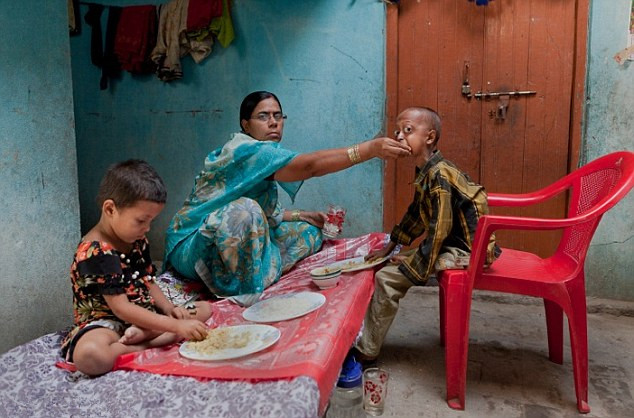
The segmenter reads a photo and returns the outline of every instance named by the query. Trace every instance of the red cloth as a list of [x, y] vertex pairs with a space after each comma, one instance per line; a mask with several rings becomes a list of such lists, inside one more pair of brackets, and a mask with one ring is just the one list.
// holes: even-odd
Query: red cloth
[[131, 6], [122, 8], [120, 19], [117, 28], [115, 39], [114, 51], [120, 64], [122, 69], [126, 70], [133, 73], [152, 73], [155, 69], [155, 65], [150, 58], [150, 53], [156, 44], [157, 34], [157, 18], [156, 7], [152, 5], [144, 6]]
[[222, 16], [222, 10], [223, 4], [222, 0], [189, 0], [187, 22], [187, 31], [189, 32], [199, 30], [209, 26], [212, 18]]
[[[258, 381], [284, 379], [290, 379], [300, 376], [310, 376], [316, 380], [320, 393], [320, 414], [324, 411], [344, 359], [358, 333], [374, 288], [374, 270], [363, 270], [358, 272], [342, 274], [339, 284], [334, 288], [321, 291], [326, 298], [324, 306], [302, 317], [270, 324], [281, 330], [281, 339], [269, 349], [244, 357], [232, 360], [207, 362], [190, 360], [179, 356], [177, 345], [122, 355], [118, 359], [113, 370], [133, 370], [164, 374], [198, 377], [202, 380], [214, 379]], [[371, 250], [384, 247], [386, 235], [382, 233], [373, 233], [357, 238], [326, 241], [322, 251], [304, 260], [272, 286], [264, 292], [264, 298], [279, 294], [303, 291], [320, 291], [312, 281], [309, 273], [311, 269], [344, 259], [366, 254]], [[224, 299], [213, 304], [213, 315], [209, 322], [215, 326], [224, 326], [250, 323], [241, 317], [244, 309]]]

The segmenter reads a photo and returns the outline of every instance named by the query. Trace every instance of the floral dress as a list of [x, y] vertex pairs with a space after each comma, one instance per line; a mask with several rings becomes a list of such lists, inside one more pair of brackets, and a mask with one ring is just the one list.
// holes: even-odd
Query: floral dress
[[273, 181], [272, 177], [276, 171], [288, 164], [297, 154], [280, 147], [279, 143], [271, 141], [259, 141], [238, 132], [225, 146], [211, 152], [205, 160], [205, 169], [196, 177], [193, 189], [183, 206], [173, 218], [167, 230], [165, 263], [166, 267], [171, 267], [187, 279], [201, 281], [216, 295], [227, 296], [261, 292], [280, 278], [281, 274], [303, 258], [318, 251], [322, 243], [321, 230], [306, 222], [282, 222], [284, 211], [278, 201], [278, 186], [285, 190], [293, 200], [302, 182], [285, 183]]
[[[156, 312], [155, 301], [150, 295], [150, 284], [155, 281], [156, 268], [152, 263], [147, 239], [135, 241], [132, 248], [128, 253], [123, 253], [116, 250], [108, 242], [88, 241], [82, 241], [78, 246], [71, 268], [70, 275], [73, 292], [73, 301], [74, 327], [65, 338], [62, 343], [62, 355], [65, 357], [70, 345], [75, 343], [78, 336], [89, 329], [98, 326], [103, 326], [120, 331], [129, 325], [117, 318], [104, 299], [104, 295], [126, 294], [130, 302], [149, 310]], [[109, 323], [114, 324], [115, 328], [104, 325]]]

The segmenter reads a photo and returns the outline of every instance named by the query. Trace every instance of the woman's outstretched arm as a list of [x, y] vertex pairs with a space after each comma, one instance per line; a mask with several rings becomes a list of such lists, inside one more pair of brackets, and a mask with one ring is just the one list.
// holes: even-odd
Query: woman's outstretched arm
[[322, 150], [299, 155], [284, 167], [278, 170], [274, 176], [274, 180], [287, 182], [303, 180], [324, 175], [342, 170], [376, 157], [384, 159], [394, 159], [411, 155], [411, 150], [408, 145], [387, 137], [380, 137], [363, 142], [351, 147]]

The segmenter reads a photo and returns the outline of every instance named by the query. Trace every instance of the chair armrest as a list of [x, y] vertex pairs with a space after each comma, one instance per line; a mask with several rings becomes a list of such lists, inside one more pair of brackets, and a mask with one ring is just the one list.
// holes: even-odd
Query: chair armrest
[[570, 178], [567, 176], [550, 185], [539, 190], [527, 193], [519, 194], [488, 193], [488, 205], [494, 207], [498, 206], [515, 207], [527, 206], [540, 203], [550, 199], [569, 189], [571, 186]]

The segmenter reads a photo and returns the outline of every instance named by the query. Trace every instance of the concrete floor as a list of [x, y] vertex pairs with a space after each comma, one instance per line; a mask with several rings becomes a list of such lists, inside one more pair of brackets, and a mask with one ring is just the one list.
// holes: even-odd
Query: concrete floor
[[[449, 409], [445, 401], [444, 351], [439, 343], [438, 308], [438, 287], [415, 287], [402, 300], [397, 318], [389, 332], [377, 363], [391, 373], [384, 417], [525, 417], [529, 418], [582, 416], [577, 411], [569, 344], [567, 336], [564, 351], [564, 365], [559, 365], [548, 361], [546, 333], [543, 305], [540, 299], [476, 291], [472, 308], [465, 412]], [[592, 411], [585, 417], [634, 417], [634, 303], [595, 299], [588, 299], [589, 369], [589, 404]]]

